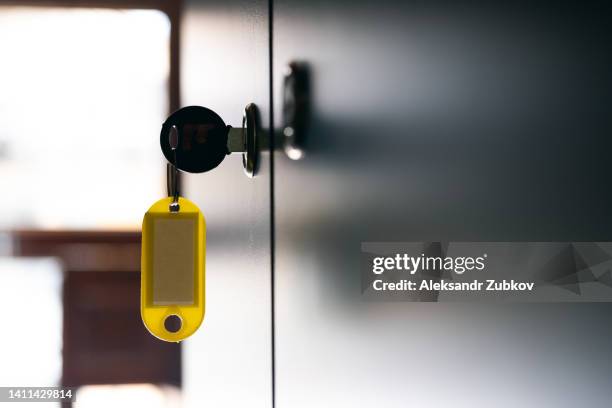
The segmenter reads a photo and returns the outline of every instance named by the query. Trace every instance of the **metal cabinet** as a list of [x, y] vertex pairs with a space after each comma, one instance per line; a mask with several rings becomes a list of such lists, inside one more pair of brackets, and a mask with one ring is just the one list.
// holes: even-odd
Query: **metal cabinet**
[[612, 95], [610, 6], [597, 3], [513, 2], [316, 1], [276, 0], [273, 7], [273, 46], [274, 110], [277, 128], [281, 123], [282, 70], [289, 61], [300, 60], [311, 66], [312, 119], [305, 159], [293, 163], [278, 151], [274, 156], [276, 407], [475, 407], [608, 406], [612, 393], [604, 384], [611, 378], [612, 308], [607, 304], [430, 304], [365, 302], [360, 294], [360, 243], [367, 241], [606, 241], [612, 238], [610, 153], [612, 116], [607, 112]]
[[[206, 283], [206, 316], [199, 332], [185, 342], [183, 355], [185, 403], [188, 407], [270, 407], [272, 398], [271, 355], [271, 308], [270, 177], [270, 156], [264, 153], [257, 177], [250, 179], [244, 176], [240, 155], [231, 155], [213, 172], [186, 175], [184, 182], [186, 195], [200, 207], [204, 214], [207, 226]], [[263, 126], [268, 126], [269, 110], [269, 39], [268, 3], [264, 1], [243, 0], [187, 1], [184, 6], [181, 35], [181, 105], [202, 105], [214, 109], [228, 125], [240, 127], [244, 106], [251, 101], [259, 107]]]

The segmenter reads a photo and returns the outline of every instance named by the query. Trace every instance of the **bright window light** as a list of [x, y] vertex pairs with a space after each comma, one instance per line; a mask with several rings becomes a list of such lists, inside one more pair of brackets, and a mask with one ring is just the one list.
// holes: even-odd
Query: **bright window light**
[[151, 10], [126, 10], [8, 7], [0, 7], [0, 146], [0, 229], [19, 228], [131, 228], [139, 226], [143, 214], [151, 203], [160, 198], [164, 192], [165, 174], [159, 146], [159, 129], [168, 112], [169, 54], [170, 22], [162, 12]]
[[17, 387], [36, 386], [58, 386], [60, 382], [62, 363], [62, 312], [61, 289], [63, 278], [61, 267], [56, 260], [43, 258], [12, 258], [0, 256], [0, 308], [3, 312], [0, 354], [1, 367], [0, 372], [0, 385]]
[[96, 408], [119, 407], [136, 407], [159, 408], [178, 408], [180, 405], [180, 392], [177, 387], [165, 386], [157, 386], [150, 384], [131, 384], [127, 385], [98, 385], [86, 386], [79, 388], [76, 394], [76, 399], [75, 408]]

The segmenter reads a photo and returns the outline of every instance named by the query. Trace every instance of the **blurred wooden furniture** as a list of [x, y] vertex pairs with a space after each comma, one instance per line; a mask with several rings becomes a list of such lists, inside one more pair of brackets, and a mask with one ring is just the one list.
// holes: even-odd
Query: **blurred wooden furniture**
[[72, 231], [16, 231], [14, 235], [14, 251], [16, 256], [51, 256], [61, 260], [65, 273], [63, 289], [64, 322], [63, 333], [63, 361], [62, 384], [75, 387], [91, 384], [115, 384], [138, 383], [171, 384], [181, 386], [181, 344], [166, 343], [155, 338], [145, 329], [140, 317], [140, 232]]

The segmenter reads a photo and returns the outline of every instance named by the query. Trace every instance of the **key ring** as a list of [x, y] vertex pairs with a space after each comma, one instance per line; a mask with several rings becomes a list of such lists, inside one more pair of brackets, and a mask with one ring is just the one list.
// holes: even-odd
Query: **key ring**
[[169, 212], [180, 212], [179, 197], [179, 187], [177, 161], [177, 150], [179, 139], [179, 132], [177, 126], [172, 126], [169, 132], [169, 144], [173, 154], [173, 163], [167, 163], [167, 184], [168, 196], [172, 196], [173, 200], [169, 205]]

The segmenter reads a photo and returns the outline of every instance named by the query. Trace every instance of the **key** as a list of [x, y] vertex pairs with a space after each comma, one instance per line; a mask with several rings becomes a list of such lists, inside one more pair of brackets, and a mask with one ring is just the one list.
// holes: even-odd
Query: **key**
[[[162, 125], [160, 137], [160, 143], [162, 152], [168, 161], [176, 163], [179, 170], [194, 173], [200, 173], [209, 171], [219, 166], [226, 156], [233, 153], [240, 153], [243, 157], [243, 167], [248, 177], [254, 177], [258, 167], [258, 149], [266, 146], [266, 140], [263, 133], [258, 140], [258, 118], [257, 107], [251, 103], [246, 106], [243, 113], [242, 128], [234, 128], [226, 125], [219, 115], [207, 108], [199, 106], [189, 106], [181, 108], [170, 115]], [[177, 140], [168, 137], [173, 128], [182, 136]]]
[[159, 339], [171, 342], [178, 342], [193, 334], [202, 323], [205, 311], [205, 223], [203, 215], [196, 205], [179, 194], [179, 170], [196, 173], [212, 170], [222, 162], [226, 155], [233, 153], [243, 153], [243, 165], [247, 174], [252, 178], [257, 168], [257, 121], [256, 105], [250, 104], [245, 108], [242, 128], [235, 129], [225, 125], [222, 119], [210, 109], [198, 106], [184, 107], [171, 114], [163, 124], [160, 136], [161, 149], [169, 163], [167, 172], [168, 196], [154, 203], [145, 214], [142, 226], [141, 280], [141, 315], [146, 328]]

